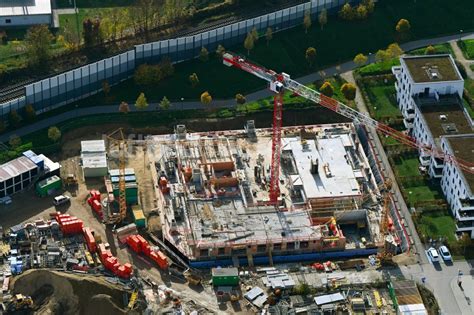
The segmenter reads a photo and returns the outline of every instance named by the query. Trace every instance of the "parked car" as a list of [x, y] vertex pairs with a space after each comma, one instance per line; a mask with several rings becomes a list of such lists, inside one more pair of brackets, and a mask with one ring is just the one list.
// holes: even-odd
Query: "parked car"
[[439, 254], [444, 261], [452, 261], [452, 258], [449, 249], [445, 246], [444, 245], [440, 247], [439, 248], [438, 250]]
[[428, 255], [430, 259], [433, 263], [441, 261], [440, 260], [438, 253], [435, 248], [432, 247], [428, 249]]
[[56, 207], [57, 206], [70, 202], [70, 197], [65, 195], [61, 195], [54, 197], [53, 203]]
[[0, 204], [2, 204], [7, 205], [12, 203], [12, 201], [11, 197], [7, 196], [0, 198]]

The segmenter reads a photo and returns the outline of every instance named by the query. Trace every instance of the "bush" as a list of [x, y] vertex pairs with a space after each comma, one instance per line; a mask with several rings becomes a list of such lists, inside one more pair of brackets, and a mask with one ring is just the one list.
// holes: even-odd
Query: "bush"
[[464, 65], [457, 60], [455, 58], [455, 63], [463, 79], [467, 79], [467, 73], [465, 68]]

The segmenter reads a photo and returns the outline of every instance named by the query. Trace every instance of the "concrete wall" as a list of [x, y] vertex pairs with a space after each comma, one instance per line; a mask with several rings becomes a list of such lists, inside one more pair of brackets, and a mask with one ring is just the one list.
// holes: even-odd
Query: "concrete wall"
[[[52, 14], [42, 14], [41, 15], [37, 15], [15, 16], [4, 16], [0, 17], [0, 27], [9, 27], [26, 26], [30, 26], [34, 25], [43, 24], [51, 25], [52, 19]], [[8, 19], [11, 22], [7, 23]]]
[[313, 23], [317, 23], [317, 15], [324, 7], [330, 13], [334, 13], [347, 2], [358, 3], [360, 0], [313, 0], [302, 4], [254, 18], [246, 20], [191, 36], [154, 42], [135, 46], [134, 49], [113, 57], [108, 58], [81, 67], [25, 86], [25, 93], [26, 99], [18, 99], [0, 104], [0, 113], [5, 121], [11, 109], [21, 109], [27, 104], [32, 104], [38, 114], [73, 102], [97, 93], [102, 90], [102, 82], [106, 79], [111, 86], [132, 77], [136, 66], [145, 63], [155, 63], [166, 57], [176, 63], [195, 58], [203, 46], [210, 51], [214, 51], [220, 43], [228, 48], [242, 43], [248, 31], [255, 27], [263, 33], [267, 27], [272, 27], [275, 33], [302, 24], [305, 12], [309, 11], [313, 16]]

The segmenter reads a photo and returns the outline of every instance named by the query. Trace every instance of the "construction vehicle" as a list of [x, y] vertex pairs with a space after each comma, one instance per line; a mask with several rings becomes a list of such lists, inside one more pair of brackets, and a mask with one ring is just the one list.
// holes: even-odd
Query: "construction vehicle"
[[[126, 142], [122, 128], [119, 128], [107, 136], [109, 143], [107, 148], [110, 152], [111, 142], [118, 144], [119, 153], [118, 158], [119, 156], [119, 215], [113, 215], [108, 213], [106, 223], [109, 224], [114, 224], [121, 223], [126, 217], [127, 212], [126, 195], [125, 169], [126, 163], [125, 148]], [[120, 135], [120, 139], [115, 139], [113, 136], [118, 133]]]
[[255, 64], [238, 55], [227, 52], [223, 56], [223, 64], [227, 66], [232, 66], [254, 75], [268, 82], [270, 90], [275, 93], [274, 100], [273, 122], [272, 131], [272, 149], [271, 170], [269, 200], [268, 204], [278, 206], [280, 197], [279, 182], [279, 175], [281, 151], [281, 139], [283, 96], [285, 91], [292, 92], [294, 96], [299, 96], [312, 101], [337, 113], [345, 117], [352, 119], [354, 123], [375, 129], [378, 131], [395, 139], [401, 143], [420, 150], [429, 155], [449, 163], [455, 164], [462, 170], [474, 175], [474, 163], [465, 161], [448, 154], [446, 154], [435, 147], [423, 143], [405, 134], [375, 120], [366, 114], [361, 113], [342, 103], [332, 98], [326, 96], [314, 90], [291, 79], [289, 74], [283, 73], [278, 73]]
[[192, 285], [196, 286], [201, 284], [202, 278], [199, 276], [191, 272], [190, 269], [188, 269], [184, 271], [183, 274], [185, 278], [188, 282], [191, 286]]
[[139, 291], [140, 290], [136, 289], [133, 291], [128, 304], [128, 308], [129, 310], [133, 310], [134, 309], [136, 304]]
[[12, 298], [10, 302], [8, 303], [7, 308], [8, 312], [13, 312], [32, 308], [33, 304], [33, 299], [29, 296], [25, 296], [21, 294], [17, 294], [12, 297]]
[[72, 174], [67, 174], [65, 178], [64, 177], [64, 182], [66, 186], [67, 187], [72, 186], [76, 186], [78, 183], [77, 179], [75, 175], [75, 174], [70, 173]]
[[380, 191], [383, 199], [383, 203], [382, 214], [379, 227], [380, 243], [381, 243], [379, 249], [377, 256], [378, 262], [378, 267], [390, 266], [394, 266], [393, 257], [393, 253], [389, 250], [387, 246], [386, 239], [389, 233], [389, 204], [391, 200], [391, 196], [390, 191], [392, 187], [392, 183], [390, 179], [386, 179]]

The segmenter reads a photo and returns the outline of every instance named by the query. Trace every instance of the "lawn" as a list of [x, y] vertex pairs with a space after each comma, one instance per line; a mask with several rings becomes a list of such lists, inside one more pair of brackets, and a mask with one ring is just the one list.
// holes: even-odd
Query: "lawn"
[[430, 201], [437, 199], [443, 199], [444, 197], [440, 189], [440, 187], [436, 187], [428, 183], [423, 186], [407, 187], [405, 188], [408, 195], [408, 201], [410, 205], [414, 205], [419, 202]]
[[470, 39], [468, 40], [458, 41], [458, 45], [463, 52], [466, 58], [469, 59], [474, 59], [474, 39]]
[[136, 0], [60, 0], [56, 0], [56, 4], [58, 8], [74, 8], [74, 1], [75, 1], [78, 8], [96, 8], [107, 7], [126, 6], [130, 6], [136, 2]]
[[[433, 45], [433, 46], [435, 49], [437, 54], [453, 54], [452, 48], [450, 44], [449, 43], [445, 43], [443, 44]], [[422, 48], [417, 49], [407, 52], [407, 54], [412, 55], [424, 55], [425, 53], [426, 47], [422, 47]]]
[[401, 113], [397, 106], [396, 99], [396, 88], [392, 85], [386, 86], [382, 85], [380, 86], [367, 86], [367, 92], [371, 102], [375, 107], [371, 109], [374, 111], [374, 118], [377, 120], [381, 120], [382, 118], [393, 117], [401, 117]]
[[439, 239], [439, 237], [445, 237], [447, 240], [452, 242], [456, 240], [455, 233], [456, 228], [454, 220], [452, 216], [445, 212], [440, 211], [432, 212], [425, 211], [417, 221], [419, 232], [425, 236], [425, 238]]
[[399, 176], [403, 177], [408, 176], [417, 176], [421, 175], [421, 174], [418, 167], [419, 167], [419, 161], [417, 157], [406, 158], [400, 154], [400, 158], [395, 159], [395, 168]]
[[467, 78], [466, 80], [465, 78], [465, 84], [464, 86], [467, 91], [468, 91], [472, 98], [473, 96], [474, 98], [474, 79]]

